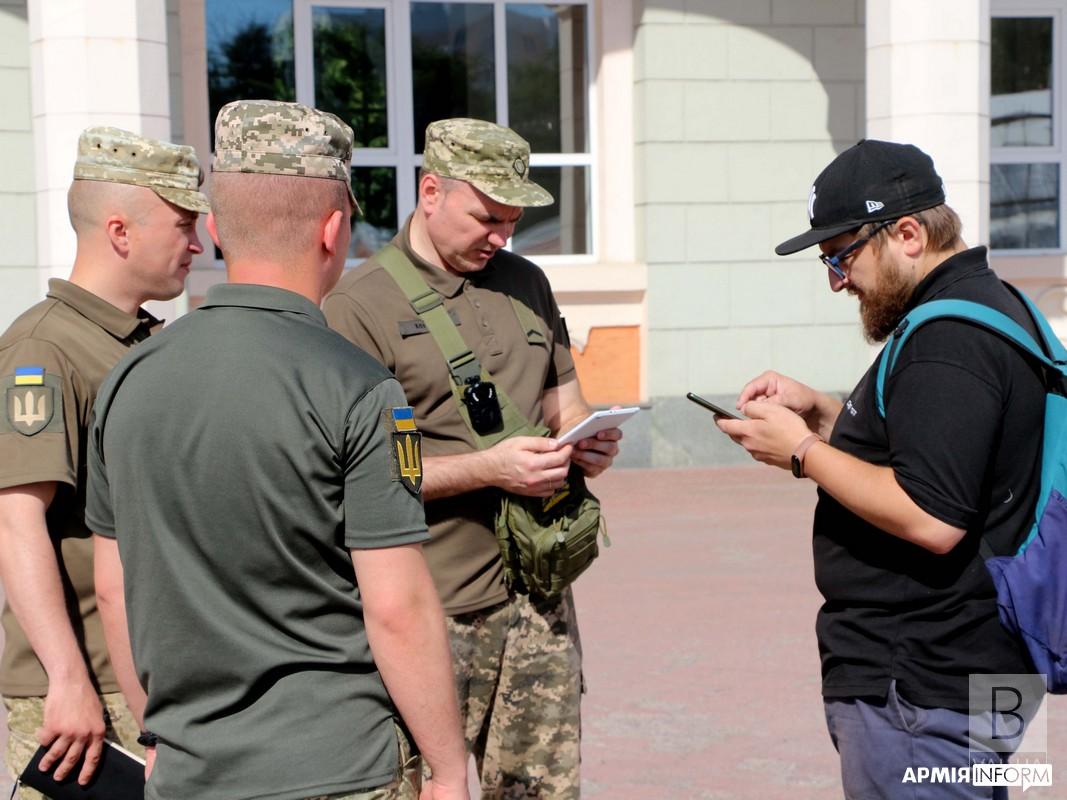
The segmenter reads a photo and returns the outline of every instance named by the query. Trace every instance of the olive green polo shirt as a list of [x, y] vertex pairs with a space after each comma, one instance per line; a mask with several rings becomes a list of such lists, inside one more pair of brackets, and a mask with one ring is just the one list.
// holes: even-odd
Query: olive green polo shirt
[[[5, 406], [0, 418], [0, 489], [38, 482], [58, 482], [57, 493], [47, 513], [47, 525], [57, 553], [74, 632], [85, 653], [90, 672], [102, 692], [119, 691], [108, 660], [94, 592], [91, 535], [84, 523], [86, 433], [94, 400], [106, 374], [129, 348], [163, 324], [142, 309], [135, 317], [115, 307], [90, 292], [65, 280], [51, 279], [47, 299], [24, 312], [0, 338], [0, 376]], [[0, 692], [8, 696], [45, 696], [49, 685], [46, 674], [7, 603], [3, 611], [5, 643], [0, 669]]]
[[[561, 317], [545, 274], [529, 261], [504, 250], [498, 251], [483, 270], [460, 276], [434, 266], [414, 253], [409, 243], [410, 218], [393, 242], [407, 254], [431, 289], [438, 292], [468, 346], [521, 413], [533, 424], [543, 424], [542, 400], [545, 390], [575, 380], [575, 370]], [[383, 363], [400, 380], [424, 438], [425, 457], [470, 453], [477, 448], [470, 431], [460, 415], [451, 392], [451, 379], [440, 350], [391, 276], [373, 257], [346, 274], [322, 305], [330, 326]], [[426, 503], [431, 540], [424, 549], [447, 614], [454, 615], [485, 608], [508, 597], [493, 522], [499, 501], [495, 490], [487, 489]], [[510, 297], [517, 298], [536, 313], [545, 340], [531, 343], [521, 326]]]
[[94, 532], [117, 539], [124, 568], [127, 610], [135, 665], [148, 694], [145, 725], [161, 738], [146, 798], [273, 798], [283, 800], [347, 793], [391, 782], [396, 766], [395, 709], [371, 657], [349, 548], [374, 549], [420, 542], [428, 538], [420, 496], [403, 481], [393, 454], [404, 427], [393, 413], [409, 412], [400, 384], [378, 363], [327, 328], [320, 309], [302, 296], [267, 286], [225, 285], [211, 287], [204, 304], [122, 359], [100, 391], [90, 436], [87, 520]]

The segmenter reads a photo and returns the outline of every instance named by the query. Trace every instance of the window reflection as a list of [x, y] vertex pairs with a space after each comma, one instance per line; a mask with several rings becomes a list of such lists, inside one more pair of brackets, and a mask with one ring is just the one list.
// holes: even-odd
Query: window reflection
[[990, 239], [991, 247], [1000, 249], [1055, 248], [1059, 246], [1059, 165], [1054, 163], [1039, 164], [991, 164], [991, 234]]
[[385, 16], [384, 9], [351, 9], [314, 7], [312, 11], [315, 94], [315, 107], [334, 113], [354, 129], [356, 147], [371, 148], [388, 148]]
[[473, 117], [492, 121], [496, 119], [493, 5], [484, 4], [412, 2], [411, 6], [412, 58], [414, 129], [417, 152], [423, 152], [425, 128], [434, 120], [455, 117]]
[[563, 153], [584, 152], [588, 149], [586, 113], [586, 7], [578, 6], [509, 4], [506, 11], [508, 95], [509, 125], [527, 139], [534, 153]]
[[353, 189], [364, 213], [363, 217], [356, 216], [349, 252], [349, 258], [364, 260], [389, 242], [398, 231], [396, 188], [396, 169], [391, 167], [353, 167], [352, 172]]
[[1050, 146], [1053, 140], [1052, 105], [1052, 18], [993, 18], [992, 23], [991, 64], [992, 95], [991, 100], [992, 146]]
[[555, 199], [555, 204], [537, 208], [527, 208], [513, 236], [512, 251], [527, 256], [589, 253], [591, 245], [589, 226], [589, 167], [531, 167], [530, 179], [547, 189]]
[[211, 145], [214, 150], [214, 120], [220, 108], [231, 101], [251, 98], [291, 101], [295, 99], [295, 84], [293, 60], [293, 29], [291, 0], [206, 0], [205, 6], [209, 101], [212, 126]]

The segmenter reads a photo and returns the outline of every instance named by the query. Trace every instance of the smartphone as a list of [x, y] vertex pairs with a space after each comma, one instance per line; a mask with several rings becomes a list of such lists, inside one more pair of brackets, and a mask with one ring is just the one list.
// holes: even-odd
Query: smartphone
[[582, 439], [594, 436], [600, 431], [618, 427], [628, 419], [640, 411], [640, 407], [628, 407], [630, 408], [609, 409], [594, 412], [579, 424], [557, 439], [559, 446], [576, 443]]
[[689, 391], [686, 396], [689, 400], [701, 406], [715, 414], [715, 415], [737, 420], [745, 420], [746, 418], [734, 412], [723, 408]]

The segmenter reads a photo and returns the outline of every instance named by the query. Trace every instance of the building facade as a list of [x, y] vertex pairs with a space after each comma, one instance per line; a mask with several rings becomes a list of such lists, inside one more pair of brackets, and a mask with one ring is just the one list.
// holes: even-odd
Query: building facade
[[[584, 387], [593, 403], [643, 403], [648, 409], [627, 426], [623, 463], [671, 466], [747, 459], [712, 427], [706, 413], [683, 400], [686, 390], [731, 402], [743, 383], [767, 367], [830, 391], [847, 391], [877, 352], [861, 339], [855, 300], [829, 292], [824, 269], [809, 252], [777, 259], [772, 247], [805, 226], [809, 182], [837, 154], [864, 136], [914, 142], [934, 157], [969, 244], [991, 244], [996, 271], [1029, 293], [1067, 335], [1062, 114], [1065, 0], [563, 0], [547, 3], [518, 0], [98, 0], [0, 0], [0, 93], [6, 101], [0, 124], [0, 208], [6, 246], [0, 254], [0, 325], [42, 296], [49, 277], [67, 275], [75, 247], [64, 209], [78, 131], [89, 124], [112, 124], [195, 146], [205, 164], [211, 158], [213, 113], [237, 96], [294, 99], [339, 113], [357, 132], [353, 179], [366, 216], [358, 222], [350, 255], [353, 265], [391, 237], [413, 207], [425, 123], [446, 116], [481, 116], [514, 127], [533, 144], [532, 177], [554, 192], [556, 205], [527, 213], [510, 246], [544, 266], [567, 318]], [[196, 261], [186, 296], [155, 309], [170, 319], [199, 304], [208, 287], [225, 276], [211, 249]]]

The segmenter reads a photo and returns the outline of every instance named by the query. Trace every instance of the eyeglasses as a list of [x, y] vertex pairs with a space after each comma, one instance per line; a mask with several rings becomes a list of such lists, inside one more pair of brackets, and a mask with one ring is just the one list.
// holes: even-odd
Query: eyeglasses
[[836, 254], [832, 255], [820, 254], [819, 258], [829, 271], [843, 282], [847, 277], [841, 265], [847, 259], [861, 248], [880, 231], [894, 224], [897, 220], [886, 220], [876, 226], [868, 235], [852, 242]]

